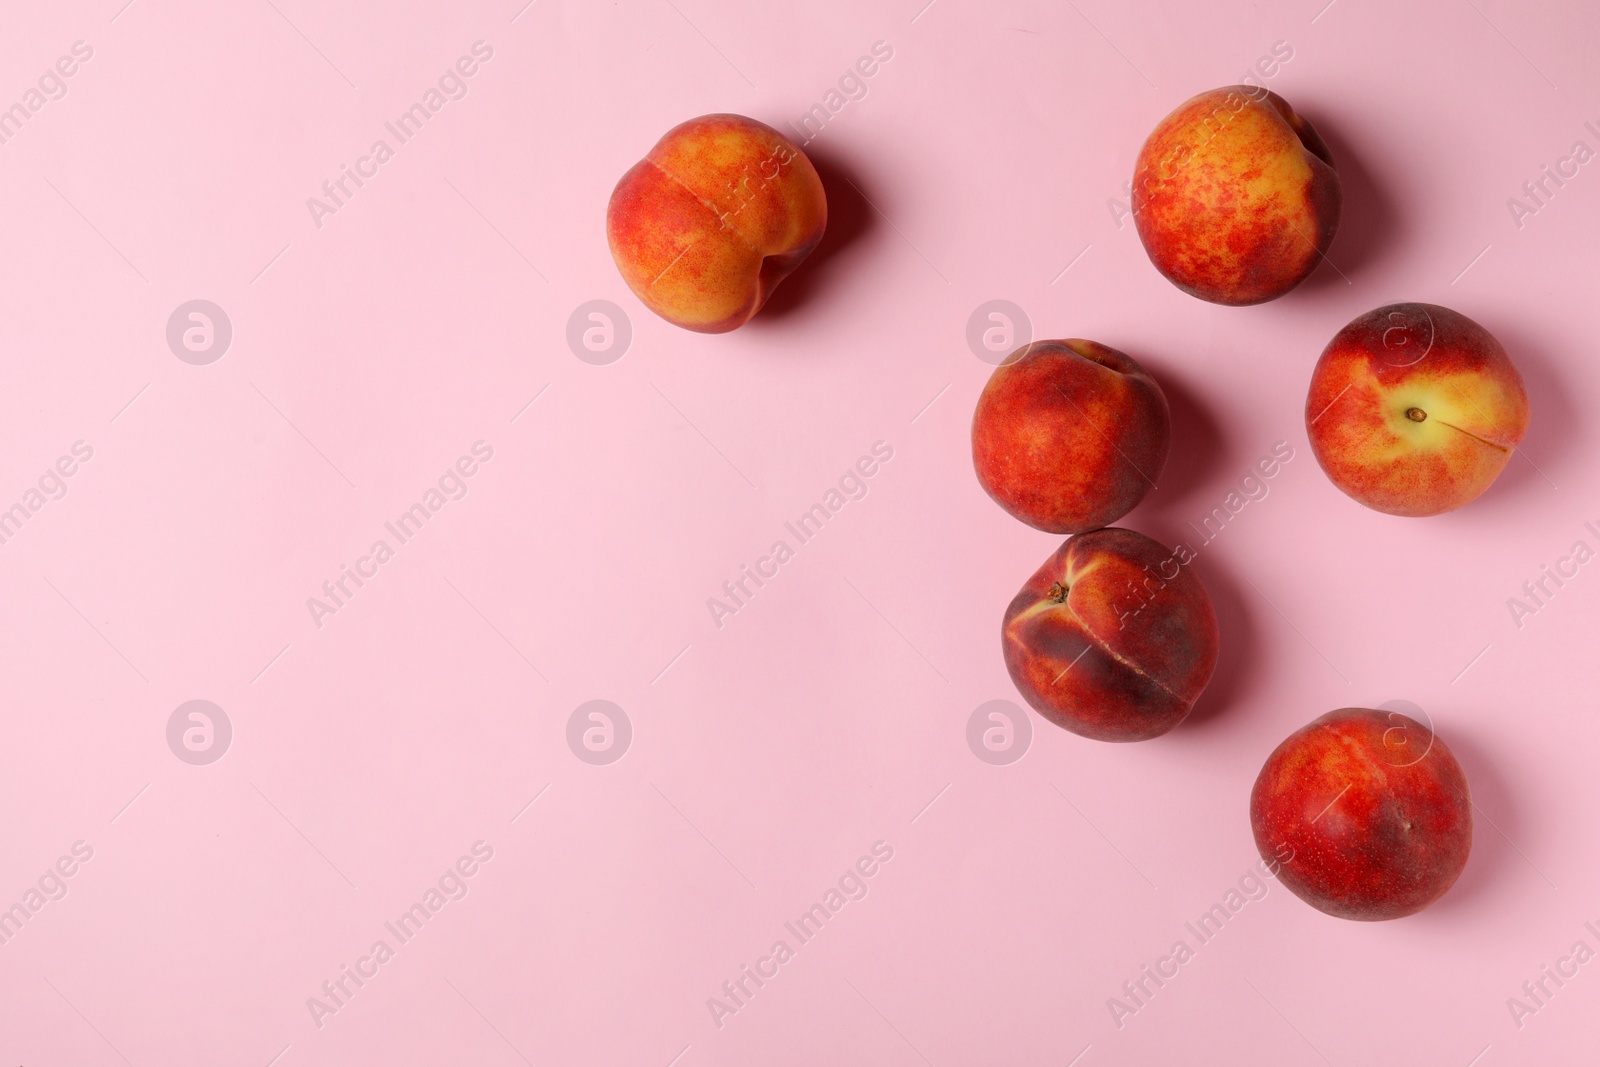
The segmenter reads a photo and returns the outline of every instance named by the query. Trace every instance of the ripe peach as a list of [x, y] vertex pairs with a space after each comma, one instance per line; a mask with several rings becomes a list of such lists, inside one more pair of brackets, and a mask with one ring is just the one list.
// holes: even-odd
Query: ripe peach
[[1115, 522], [1141, 501], [1163, 471], [1170, 444], [1169, 406], [1159, 386], [1136, 361], [1122, 353], [1089, 340], [1036, 341], [1008, 357], [992, 374], [977, 403], [972, 426], [973, 461], [979, 481], [991, 497], [1016, 518], [1051, 533], [1081, 533]]
[[1480, 496], [1499, 475], [1527, 430], [1530, 414], [1523, 381], [1501, 345], [1487, 330], [1458, 312], [1432, 304], [1404, 303], [1385, 306], [1362, 315], [1343, 328], [1327, 346], [1314, 370], [1306, 406], [1307, 432], [1318, 463], [1339, 489], [1370, 508], [1395, 515], [1424, 516], [1452, 510]]
[[771, 127], [738, 115], [714, 114], [687, 121], [667, 132], [641, 161], [624, 175], [612, 193], [606, 221], [612, 256], [629, 287], [654, 312], [678, 326], [706, 333], [728, 332], [750, 320], [775, 288], [819, 244], [826, 225], [826, 199], [820, 178], [803, 152]]
[[1193, 556], [1168, 550], [1148, 537], [1126, 529], [1109, 528], [1078, 535], [1065, 542], [1025, 584], [1005, 612], [1002, 630], [1003, 655], [1013, 681], [1030, 705], [1053, 723], [1082, 736], [1105, 741], [1138, 741], [1158, 736], [1183, 721], [1211, 677], [1219, 652], [1218, 624], [1207, 592], [1185, 565]]
[[1310, 275], [1332, 241], [1340, 216], [1341, 188], [1331, 155], [1314, 129], [1279, 96], [1263, 88], [1235, 85], [1200, 94], [1180, 106], [1157, 125], [1138, 155], [1132, 190], [1132, 209], [1138, 233], [1154, 266], [1180, 289], [1202, 299], [1226, 305], [1251, 305], [1280, 297]]
[[1282, 864], [1276, 877], [1302, 900], [1333, 916], [1354, 920], [1385, 920], [1416, 913], [1444, 895], [1467, 863], [1472, 838], [1472, 809], [1466, 779], [1454, 755], [1428, 727], [1398, 712], [1348, 708], [1327, 713], [1289, 736], [1268, 758], [1251, 792], [1250, 816], [1258, 852]]

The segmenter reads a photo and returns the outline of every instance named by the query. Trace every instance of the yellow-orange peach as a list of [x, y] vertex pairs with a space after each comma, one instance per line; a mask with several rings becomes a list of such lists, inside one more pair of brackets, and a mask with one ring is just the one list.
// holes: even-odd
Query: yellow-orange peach
[[1235, 85], [1206, 92], [1189, 100], [1161, 121], [1146, 141], [1137, 159], [1132, 192], [1132, 208], [1138, 233], [1154, 266], [1179, 288], [1199, 298], [1226, 305], [1249, 305], [1271, 300], [1291, 290], [1311, 273], [1333, 239], [1340, 213], [1342, 191], [1330, 152], [1312, 127], [1279, 96], [1263, 88]]
[[772, 291], [819, 243], [826, 227], [826, 198], [820, 178], [803, 152], [771, 127], [739, 115], [713, 114], [690, 120], [670, 130], [617, 184], [608, 206], [607, 229], [611, 254], [628, 285], [646, 306], [671, 323], [698, 332], [717, 333], [735, 329], [756, 314]]
[[1433, 304], [1401, 303], [1374, 309], [1346, 325], [1326, 347], [1314, 371], [1306, 405], [1307, 432], [1318, 463], [1337, 487], [1370, 508], [1395, 515], [1426, 516], [1458, 508], [1481, 495], [1503, 470], [1527, 429], [1531, 413], [1522, 379], [1501, 345], [1485, 328], [1458, 312]]

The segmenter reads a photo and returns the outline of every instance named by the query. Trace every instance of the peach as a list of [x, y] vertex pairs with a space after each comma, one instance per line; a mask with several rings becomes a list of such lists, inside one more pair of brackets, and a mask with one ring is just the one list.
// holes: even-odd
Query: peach
[[1327, 713], [1289, 736], [1268, 758], [1251, 792], [1250, 817], [1258, 852], [1278, 865], [1277, 878], [1301, 899], [1332, 916], [1354, 920], [1386, 920], [1416, 913], [1438, 899], [1454, 884], [1468, 860], [1472, 835], [1472, 809], [1467, 782], [1456, 758], [1430, 728], [1398, 712], [1348, 708]]
[[1186, 717], [1212, 675], [1219, 652], [1218, 626], [1208, 593], [1186, 565], [1193, 555], [1169, 551], [1154, 540], [1130, 530], [1109, 528], [1078, 535], [1065, 542], [1025, 584], [1005, 612], [1002, 630], [1003, 655], [1012, 679], [1030, 705], [1054, 724], [1091, 739], [1119, 742], [1147, 740], [1171, 729]]
[[1092, 341], [1073, 339], [1035, 342], [1012, 354], [993, 372], [978, 400], [972, 426], [973, 460], [979, 483], [998, 504], [1024, 522], [1051, 533], [1080, 533], [1114, 523], [1141, 501], [1163, 471], [1170, 445], [1170, 416], [1167, 400], [1153, 378], [1128, 355]]
[[1307, 429], [1312, 449], [1323, 470], [1339, 489], [1370, 508], [1395, 515], [1426, 516], [1458, 508], [1481, 495], [1502, 471], [1527, 430], [1531, 411], [1521, 377], [1498, 341], [1480, 325], [1458, 312], [1432, 304], [1404, 303], [1377, 308], [1346, 325], [1329, 343], [1315, 367], [1306, 404]]
[[822, 239], [826, 224], [826, 198], [820, 178], [805, 153], [776, 131], [754, 120], [732, 114], [713, 114], [687, 121], [667, 132], [642, 160], [624, 175], [612, 193], [606, 217], [611, 254], [626, 283], [646, 306], [671, 323], [697, 332], [718, 333], [735, 329], [755, 315], [777, 284], [800, 264]]
[[1155, 268], [1181, 289], [1201, 299], [1228, 305], [1251, 305], [1280, 297], [1311, 274], [1332, 241], [1340, 216], [1341, 188], [1330, 152], [1312, 127], [1279, 96], [1263, 88], [1235, 85], [1199, 94], [1164, 118], [1146, 140], [1136, 161], [1131, 204], [1138, 233]]

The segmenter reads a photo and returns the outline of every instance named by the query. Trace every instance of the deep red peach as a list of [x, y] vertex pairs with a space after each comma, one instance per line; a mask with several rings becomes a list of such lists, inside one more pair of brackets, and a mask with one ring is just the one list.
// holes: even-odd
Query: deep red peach
[[1170, 416], [1166, 398], [1152, 377], [1131, 357], [1093, 341], [1073, 339], [1035, 342], [1012, 355], [994, 371], [978, 400], [972, 426], [973, 461], [980, 484], [996, 502], [1020, 520], [1052, 533], [1079, 533], [1114, 523], [1141, 501], [1163, 471], [1170, 445]]
[[1031, 706], [1051, 722], [1082, 736], [1105, 741], [1140, 741], [1163, 734], [1185, 719], [1213, 673], [1219, 650], [1218, 624], [1207, 592], [1185, 563], [1190, 556], [1170, 552], [1152, 539], [1128, 530], [1108, 527], [1068, 539], [1026, 583], [1005, 612], [1002, 631], [1003, 656], [1014, 683]]
[[1466, 779], [1453, 753], [1431, 729], [1400, 713], [1347, 707], [1326, 714], [1289, 736], [1268, 758], [1251, 792], [1251, 826], [1260, 855], [1279, 865], [1277, 878], [1304, 901], [1332, 916], [1355, 920], [1387, 920], [1416, 913], [1441, 897], [1454, 883], [1467, 862], [1472, 839], [1472, 809]]

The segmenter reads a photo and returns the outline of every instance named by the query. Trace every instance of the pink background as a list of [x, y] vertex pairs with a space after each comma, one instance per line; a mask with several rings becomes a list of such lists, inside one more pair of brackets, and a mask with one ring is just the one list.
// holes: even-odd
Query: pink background
[[[895, 0], [778, 7], [722, 0], [331, 6], [299, 0], [77, 0], [0, 14], [0, 105], [18, 100], [79, 39], [94, 55], [0, 150], [4, 203], [0, 507], [15, 503], [80, 439], [94, 455], [0, 550], [6, 716], [0, 756], [0, 907], [19, 901], [77, 840], [94, 854], [0, 951], [0, 1059], [9, 1064], [704, 1064], [1573, 1063], [1593, 1044], [1600, 962], [1590, 962], [1519, 1028], [1506, 1002], [1600, 923], [1595, 625], [1600, 563], [1517, 627], [1505, 603], [1600, 519], [1592, 348], [1600, 163], [1589, 164], [1519, 228], [1506, 202], [1600, 123], [1599, 18], [1590, 5], [1479, 0], [1189, 5]], [[969, 467], [968, 417], [990, 369], [965, 344], [968, 315], [996, 297], [1026, 308], [1038, 336], [1096, 338], [1144, 361], [1172, 398], [1177, 447], [1161, 486], [1123, 524], [1173, 543], [1281, 440], [1295, 457], [1196, 560], [1225, 628], [1218, 676], [1188, 723], [1145, 745], [1096, 745], [1041, 722], [1020, 762], [993, 767], [968, 749], [967, 719], [986, 700], [1017, 700], [997, 650], [1002, 608], [1058, 541], [1011, 520], [982, 494]], [[1480, 811], [1472, 861], [1450, 896], [1418, 918], [1368, 926], [1323, 917], [1273, 882], [1119, 1029], [1106, 1006], [1256, 863], [1245, 807], [1256, 769], [1281, 737], [1327, 709], [1417, 702], [1463, 760]], [[822, 248], [751, 325], [727, 336], [684, 333], [644, 311], [609, 262], [602, 221], [611, 185], [670, 125], [707, 111], [795, 121], [879, 40], [894, 54], [808, 148], [828, 184], [832, 227]], [[1331, 263], [1279, 302], [1232, 310], [1188, 298], [1158, 276], [1115, 206], [1148, 129], [1188, 95], [1237, 79], [1280, 41], [1294, 53], [1266, 82], [1312, 119], [1336, 153], [1347, 202]], [[1535, 412], [1525, 450], [1484, 498], [1454, 515], [1411, 521], [1368, 512], [1332, 488], [1307, 450], [1301, 409], [1311, 367], [1326, 339], [1357, 313], [1402, 298], [1450, 304], [1491, 328], [1522, 368]], [[705, 605], [878, 440], [894, 455], [827, 527], [719, 629]], [[494, 458], [335, 615], [316, 627], [305, 604], [480, 439]], [[494, 56], [337, 214], [315, 225], [305, 204], [480, 39]], [[320, 1028], [307, 1005], [479, 840], [494, 858]], [[198, 297], [222, 306], [235, 332], [225, 357], [205, 367], [179, 361], [163, 335], [173, 308]], [[567, 717], [596, 697], [625, 708], [634, 736], [623, 759], [593, 767], [567, 747]], [[595, 367], [567, 349], [568, 315], [596, 298], [625, 308], [634, 336], [621, 361]], [[193, 767], [167, 747], [168, 716], [194, 698], [223, 707], [234, 735], [221, 761]], [[880, 840], [894, 855], [809, 945], [784, 930]], [[706, 1003], [782, 937], [796, 954], [720, 1029]]]

